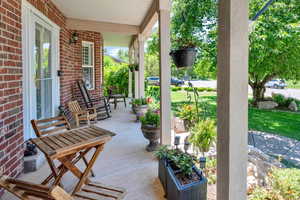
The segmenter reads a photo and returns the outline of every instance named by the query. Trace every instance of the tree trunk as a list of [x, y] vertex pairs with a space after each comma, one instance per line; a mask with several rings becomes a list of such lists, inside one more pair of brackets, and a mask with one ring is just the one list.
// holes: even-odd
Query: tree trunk
[[254, 100], [253, 104], [256, 105], [258, 105], [256, 104], [260, 101], [263, 101], [264, 100], [264, 96], [266, 89], [264, 85], [260, 84], [256, 85], [257, 84], [253, 84], [253, 86], [251, 86], [253, 91], [253, 102]]

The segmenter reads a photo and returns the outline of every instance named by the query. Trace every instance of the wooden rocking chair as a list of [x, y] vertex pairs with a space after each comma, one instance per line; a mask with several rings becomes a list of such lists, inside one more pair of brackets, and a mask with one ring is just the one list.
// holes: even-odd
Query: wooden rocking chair
[[97, 112], [97, 114], [104, 116], [100, 119], [106, 119], [112, 116], [110, 116], [109, 112], [111, 112], [109, 103], [105, 97], [104, 96], [99, 98], [93, 98], [90, 94], [85, 85], [83, 81], [81, 80], [82, 81], [77, 81], [77, 84], [79, 88], [81, 95], [86, 106], [86, 108], [96, 108]]
[[[69, 130], [72, 128], [71, 127], [65, 116], [57, 116], [59, 117], [48, 118], [50, 119], [36, 120], [31, 120], [31, 123], [37, 137], [41, 137], [46, 136], [51, 134], [55, 134], [64, 130]], [[64, 170], [62, 164], [58, 167], [56, 167], [54, 163], [51, 159], [46, 156], [46, 159], [52, 172], [52, 174], [47, 177], [42, 183], [42, 185], [45, 185], [49, 183], [53, 178], [57, 177], [60, 170]], [[86, 166], [88, 164], [87, 159], [83, 156], [83, 160]], [[93, 177], [96, 177], [92, 169], [91, 173]]]
[[34, 184], [29, 182], [18, 180], [3, 176], [2, 177], [0, 173], [0, 187], [5, 189], [17, 197], [22, 200], [85, 200], [108, 200], [106, 199], [120, 200], [124, 198], [126, 194], [125, 190], [120, 188], [113, 187], [95, 183], [89, 183], [84, 186], [81, 190], [73, 195], [68, 194], [65, 190], [58, 186], [50, 187], [43, 185], [38, 184]]
[[83, 121], [87, 122], [88, 125], [90, 125], [90, 120], [94, 120], [94, 122], [97, 122], [97, 115], [96, 108], [89, 108], [86, 110], [84, 110], [82, 109], [77, 101], [70, 101], [68, 104], [69, 109], [73, 116], [75, 120], [77, 128], [78, 127], [80, 126], [80, 122]]

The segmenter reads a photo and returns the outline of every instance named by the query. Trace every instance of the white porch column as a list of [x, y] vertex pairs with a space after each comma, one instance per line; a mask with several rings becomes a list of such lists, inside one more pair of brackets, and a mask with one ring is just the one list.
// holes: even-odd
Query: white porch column
[[139, 80], [138, 86], [139, 92], [139, 97], [141, 98], [145, 97], [145, 86], [144, 65], [144, 39], [142, 35], [139, 35], [138, 38], [138, 51], [139, 51], [138, 55], [139, 71], [138, 70]]
[[[128, 74], [129, 72], [128, 81], [128, 97], [131, 98], [133, 97], [132, 90], [133, 89], [132, 86], [132, 81], [133, 75], [130, 69], [129, 68]], [[130, 47], [129, 50], [129, 55], [128, 53], [129, 57], [129, 63], [132, 64], [133, 57], [132, 52], [132, 47]]]
[[[134, 71], [134, 76], [135, 86], [134, 90], [135, 90], [134, 94], [134, 98], [138, 98], [140, 97], [139, 92], [139, 73], [138, 71]], [[134, 46], [134, 63], [138, 63], [138, 49], [137, 51], [135, 44]]]
[[160, 107], [161, 124], [161, 144], [170, 145], [171, 143], [171, 99], [170, 86], [171, 74], [170, 55], [169, 57], [170, 49], [170, 14], [171, 2], [168, 0], [159, 0], [158, 6], [159, 22], [159, 36], [160, 40], [159, 44], [160, 48], [160, 97], [161, 109]]
[[219, 9], [218, 69], [218, 106], [217, 110], [218, 132], [217, 157], [217, 200], [246, 200], [247, 182], [247, 146], [248, 116], [248, 24], [248, 1], [244, 0], [220, 0]]

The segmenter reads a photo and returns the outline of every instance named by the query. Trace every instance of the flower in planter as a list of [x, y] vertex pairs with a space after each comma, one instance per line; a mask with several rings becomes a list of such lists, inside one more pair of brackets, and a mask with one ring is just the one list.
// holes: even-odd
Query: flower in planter
[[160, 115], [159, 115], [151, 110], [150, 109], [146, 112], [145, 116], [141, 117], [141, 120], [142, 126], [148, 126], [146, 125], [156, 127], [158, 127], [156, 128], [160, 127]]
[[136, 98], [138, 99], [133, 99], [132, 104], [136, 106], [147, 105], [148, 103], [147, 104], [147, 99], [145, 98]]
[[178, 117], [179, 115], [180, 119], [184, 120], [185, 126], [185, 127], [188, 131], [197, 120], [196, 113], [197, 113], [196, 111], [196, 107], [192, 105], [185, 104], [185, 106], [184, 104], [180, 110], [180, 112], [178, 112]]
[[147, 103], [149, 104], [153, 103], [153, 99], [150, 97], [147, 98]]

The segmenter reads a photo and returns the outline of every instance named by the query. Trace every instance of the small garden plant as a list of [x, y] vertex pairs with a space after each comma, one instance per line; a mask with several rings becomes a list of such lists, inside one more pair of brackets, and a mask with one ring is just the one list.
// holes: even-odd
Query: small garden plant
[[210, 148], [214, 143], [216, 140], [216, 134], [217, 136], [216, 129], [216, 124], [214, 120], [210, 119], [204, 119], [206, 120], [202, 120], [195, 124], [195, 125], [191, 130], [191, 134], [189, 138], [189, 141], [196, 147], [198, 151], [202, 153], [203, 157], [205, 156], [205, 152], [208, 152]]
[[154, 112], [150, 109], [146, 112], [145, 116], [142, 116], [140, 120], [141, 120], [142, 125], [144, 126], [149, 125], [147, 126], [159, 127], [160, 125], [160, 115]]
[[147, 99], [145, 98], [140, 98], [136, 99], [133, 99], [132, 104], [136, 106], [148, 105], [147, 104]]

